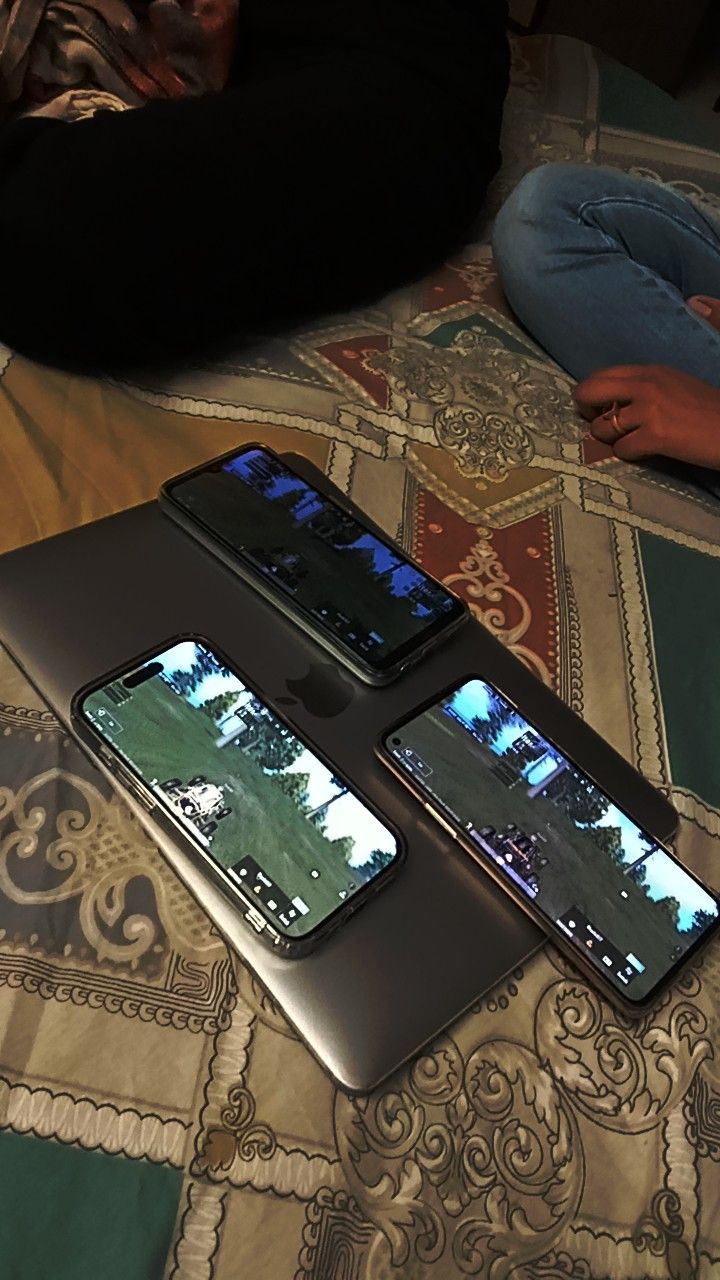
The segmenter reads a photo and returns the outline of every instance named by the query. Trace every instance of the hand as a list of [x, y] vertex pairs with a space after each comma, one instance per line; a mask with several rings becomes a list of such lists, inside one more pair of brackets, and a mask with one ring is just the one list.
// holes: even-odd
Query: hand
[[698, 465], [720, 470], [720, 390], [682, 372], [664, 366], [618, 366], [593, 374], [576, 388], [575, 395], [581, 413], [591, 421], [590, 432], [597, 439], [611, 445], [617, 458], [634, 461], [655, 455], [662, 455]]
[[705, 295], [694, 295], [687, 300], [687, 304], [688, 308], [705, 320], [715, 329], [720, 330], [720, 299]]

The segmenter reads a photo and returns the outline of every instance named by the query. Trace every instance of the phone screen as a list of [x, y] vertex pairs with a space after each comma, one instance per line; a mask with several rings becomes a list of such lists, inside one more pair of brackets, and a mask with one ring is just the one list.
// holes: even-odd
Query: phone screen
[[465, 614], [463, 603], [390, 544], [373, 534], [348, 512], [311, 486], [275, 455], [260, 447], [252, 447], [171, 485], [172, 500], [298, 608], [310, 623], [350, 650], [361, 662], [382, 674]]
[[398, 766], [485, 861], [491, 861], [533, 904], [535, 909], [586, 957], [626, 999], [644, 1001], [718, 921], [718, 902], [699, 882], [620, 809], [552, 743], [543, 737], [491, 684], [472, 678], [387, 737], [384, 745]]
[[291, 938], [301, 938], [318, 928], [387, 869], [399, 855], [397, 839], [348, 785], [281, 721], [209, 647], [197, 641], [184, 641], [162, 651], [83, 697], [79, 711], [215, 863], [231, 885], [240, 886], [277, 931]]

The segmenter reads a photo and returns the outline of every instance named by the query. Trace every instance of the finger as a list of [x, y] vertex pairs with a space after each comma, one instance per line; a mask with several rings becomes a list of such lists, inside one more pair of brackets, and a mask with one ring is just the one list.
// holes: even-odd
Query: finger
[[603, 409], [614, 401], [627, 404], [632, 400], [646, 380], [648, 371], [641, 366], [622, 366], [593, 374], [575, 387], [575, 398], [581, 413], [587, 417], [594, 417], [599, 409]]
[[705, 320], [714, 328], [720, 330], [720, 300], [711, 296], [705, 295], [694, 295], [687, 300], [688, 308]]
[[635, 461], [655, 455], [659, 452], [656, 438], [647, 426], [642, 426], [637, 429], [617, 438], [613, 445], [613, 449], [615, 456], [622, 460]]
[[594, 438], [608, 444], [614, 444], [623, 434], [641, 427], [646, 419], [641, 404], [635, 403], [611, 410], [595, 417], [590, 425], [590, 432]]

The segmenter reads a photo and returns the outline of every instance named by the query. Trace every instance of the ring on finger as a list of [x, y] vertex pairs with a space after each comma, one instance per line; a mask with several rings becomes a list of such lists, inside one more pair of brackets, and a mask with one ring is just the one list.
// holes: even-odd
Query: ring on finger
[[610, 407], [603, 412], [602, 418], [612, 426], [615, 431], [617, 438], [627, 433], [632, 428], [623, 426], [619, 420], [620, 407], [617, 401], [614, 401]]

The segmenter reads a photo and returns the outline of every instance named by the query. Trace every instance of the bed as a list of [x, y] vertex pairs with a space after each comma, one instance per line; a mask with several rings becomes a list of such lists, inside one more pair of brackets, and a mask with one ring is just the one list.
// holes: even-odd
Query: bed
[[[616, 1014], [549, 944], [371, 1096], [350, 1098], [336, 1089], [174, 876], [117, 796], [93, 769], [6, 652], [0, 657], [0, 1274], [25, 1280], [151, 1280], [456, 1280], [468, 1276], [533, 1280], [707, 1280], [720, 1274], [720, 943], [710, 948], [638, 1025]], [[708, 496], [669, 475], [619, 462], [585, 434], [573, 408], [571, 383], [517, 327], [502, 297], [488, 244], [488, 220], [522, 175], [537, 164], [562, 158], [615, 164], [720, 207], [720, 154], [713, 119], [687, 115], [657, 88], [579, 42], [534, 36], [516, 43], [501, 170], [475, 243], [429, 278], [360, 312], [331, 317], [220, 362], [120, 383], [69, 376], [0, 352], [2, 551], [153, 498], [161, 479], [249, 439], [304, 453], [431, 571], [463, 594], [477, 618], [672, 799], [681, 816], [678, 853], [720, 890], [720, 775], [716, 764], [720, 714], [720, 506]]]

